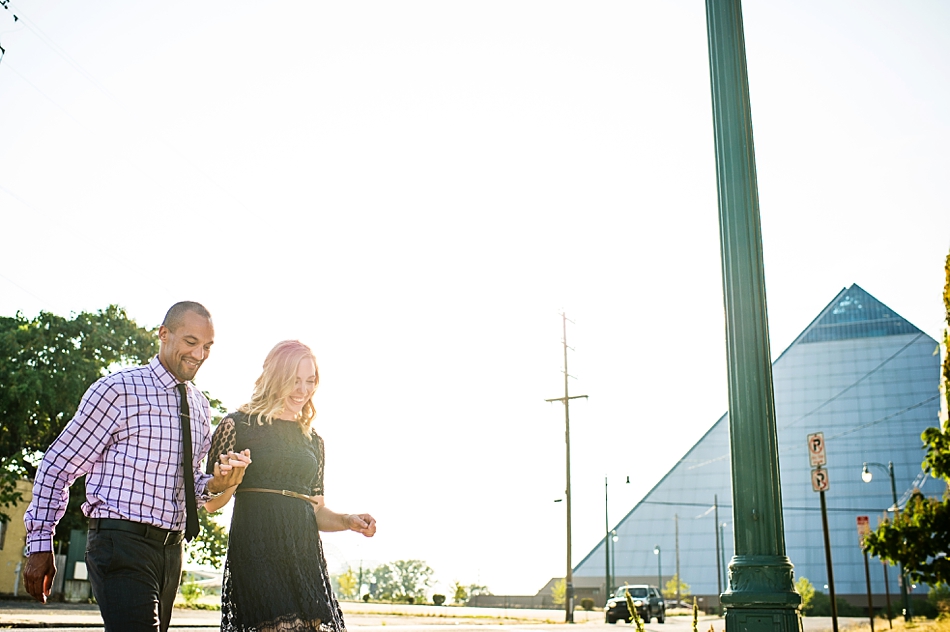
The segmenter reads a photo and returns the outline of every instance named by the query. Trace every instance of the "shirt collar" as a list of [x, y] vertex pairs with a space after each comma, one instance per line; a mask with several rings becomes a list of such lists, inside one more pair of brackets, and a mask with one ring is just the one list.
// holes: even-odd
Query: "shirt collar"
[[179, 382], [162, 364], [157, 354], [150, 362], [148, 366], [154, 375], [159, 384], [167, 390], [170, 390], [175, 388]]

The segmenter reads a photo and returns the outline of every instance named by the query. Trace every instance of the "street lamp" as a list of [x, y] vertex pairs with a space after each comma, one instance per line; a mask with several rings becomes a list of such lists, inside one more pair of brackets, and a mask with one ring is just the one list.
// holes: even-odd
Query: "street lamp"
[[662, 592], [662, 583], [661, 560], [661, 555], [660, 557], [661, 550], [659, 545], [657, 544], [654, 549], [653, 553], [657, 556], [658, 572], [658, 591]]
[[[898, 515], [899, 511], [893, 462], [889, 461], [887, 465], [874, 462], [864, 462], [861, 477], [865, 483], [869, 483], [873, 479], [873, 475], [868, 466], [880, 467], [887, 470], [890, 478], [893, 504], [887, 511], [894, 511], [895, 519]], [[905, 584], [906, 578], [901, 564], [899, 564], [899, 576], [900, 580], [899, 584], [903, 606], [905, 620], [911, 615], [909, 597]]]
[[[616, 530], [611, 532], [609, 525], [608, 482], [607, 476], [605, 476], [605, 568], [606, 566], [605, 589], [606, 593], [605, 598], [605, 603], [611, 593], [611, 586], [613, 582], [611, 580], [611, 556], [612, 550], [609, 542], [611, 533], [613, 533], [613, 541], [617, 542]], [[630, 478], [628, 474], [626, 477], [626, 484], [630, 484]]]
[[[614, 545], [611, 550], [611, 558], [612, 578], [614, 583], [617, 582], [615, 561], [616, 543], [620, 540], [616, 530], [612, 530], [612, 536], [611, 538]], [[612, 592], [612, 590], [608, 592]]]

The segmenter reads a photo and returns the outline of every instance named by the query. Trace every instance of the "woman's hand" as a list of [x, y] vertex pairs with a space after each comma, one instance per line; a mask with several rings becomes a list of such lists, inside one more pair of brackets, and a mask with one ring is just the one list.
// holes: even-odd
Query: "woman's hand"
[[376, 532], [376, 520], [369, 514], [342, 514], [343, 524], [345, 529], [355, 531], [360, 533], [367, 537], [372, 537]]

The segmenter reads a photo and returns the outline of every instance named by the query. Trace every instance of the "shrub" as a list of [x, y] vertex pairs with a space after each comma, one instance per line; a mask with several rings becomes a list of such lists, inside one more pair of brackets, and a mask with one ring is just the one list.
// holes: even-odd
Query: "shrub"
[[364, 602], [368, 602], [370, 599], [370, 595], [371, 594], [367, 593], [363, 595], [362, 599]]
[[[807, 609], [803, 609], [803, 614], [807, 616], [831, 616], [831, 601], [828, 595], [820, 591], [816, 590]], [[854, 606], [838, 596], [836, 602], [838, 616], [862, 616], [866, 615], [866, 609]]]
[[439, 594], [434, 594], [432, 598], [433, 600], [433, 604], [437, 606], [441, 606], [445, 603], [446, 599], [445, 595]]
[[588, 611], [592, 611], [594, 606], [594, 599], [587, 597], [581, 599], [580, 604], [583, 610]]
[[192, 605], [203, 595], [203, 591], [197, 583], [191, 582], [187, 582], [181, 585], [181, 593], [187, 605]]

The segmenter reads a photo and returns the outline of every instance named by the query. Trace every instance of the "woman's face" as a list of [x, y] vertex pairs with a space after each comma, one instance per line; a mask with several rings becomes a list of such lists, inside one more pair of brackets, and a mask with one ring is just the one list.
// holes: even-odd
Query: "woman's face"
[[285, 416], [291, 419], [300, 413], [305, 404], [311, 399], [316, 388], [316, 368], [314, 362], [309, 358], [305, 358], [298, 363], [294, 388], [290, 395], [285, 399], [284, 410]]

